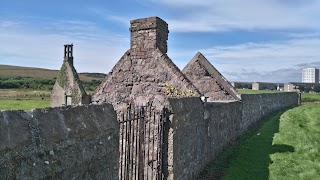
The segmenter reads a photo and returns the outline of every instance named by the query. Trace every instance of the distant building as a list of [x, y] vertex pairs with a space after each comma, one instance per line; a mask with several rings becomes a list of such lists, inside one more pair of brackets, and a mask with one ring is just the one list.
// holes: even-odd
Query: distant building
[[278, 90], [283, 89], [283, 85], [285, 84], [281, 83], [277, 83], [263, 82], [262, 82], [256, 82], [252, 83], [252, 90]]
[[242, 88], [247, 89], [252, 89], [252, 82], [231, 82], [231, 84], [234, 88], [239, 89], [244, 89]]
[[319, 83], [319, 69], [313, 68], [306, 68], [302, 70], [302, 83]]
[[298, 85], [290, 83], [289, 84], [285, 84], [284, 87], [284, 91], [286, 92], [290, 92], [297, 91]]
[[305, 90], [303, 89], [308, 89], [313, 90], [314, 87], [320, 84], [318, 83], [309, 83], [293, 82], [289, 82], [289, 83], [284, 85], [284, 91], [287, 92], [297, 91], [301, 91], [301, 92]]
[[74, 105], [89, 104], [91, 100], [90, 97], [86, 93], [82, 85], [78, 75], [74, 67], [73, 62], [73, 45], [71, 44], [72, 45], [66, 44], [68, 45], [64, 45], [64, 60], [55, 84], [51, 93], [51, 107], [56, 107], [70, 105]]

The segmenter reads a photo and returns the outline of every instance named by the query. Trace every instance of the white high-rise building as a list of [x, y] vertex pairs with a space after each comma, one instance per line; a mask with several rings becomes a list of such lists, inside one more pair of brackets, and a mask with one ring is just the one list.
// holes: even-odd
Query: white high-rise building
[[313, 68], [306, 68], [302, 70], [302, 82], [305, 83], [319, 83], [319, 69]]

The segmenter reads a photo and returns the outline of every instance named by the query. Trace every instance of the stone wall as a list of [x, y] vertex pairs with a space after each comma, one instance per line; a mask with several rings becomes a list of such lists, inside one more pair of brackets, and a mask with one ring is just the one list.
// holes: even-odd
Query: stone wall
[[267, 116], [271, 113], [275, 111], [289, 107], [294, 105], [298, 105], [299, 97], [298, 93], [292, 92], [288, 92], [284, 93], [280, 93], [258, 94], [243, 94], [241, 95], [242, 101], [242, 120], [240, 129], [244, 132], [245, 131], [252, 125], [259, 121], [263, 118]]
[[37, 109], [29, 111], [0, 111], [0, 179], [101, 179], [108, 179], [113, 180], [118, 178], [119, 144], [119, 125], [117, 121], [115, 112], [111, 104], [106, 104], [98, 106], [96, 105], [43, 109]]
[[170, 98], [169, 101], [172, 108], [173, 115], [171, 115], [170, 120], [170, 126], [168, 138], [168, 179], [195, 179], [197, 173], [201, 171], [203, 167], [203, 160], [206, 159], [204, 151], [205, 151], [206, 137], [206, 130], [204, 116], [204, 108], [202, 102], [199, 98], [186, 98], [176, 99]]
[[168, 179], [195, 179], [207, 164], [216, 158], [216, 157], [225, 147], [231, 143], [238, 137], [247, 131], [251, 126], [255, 125], [265, 117], [276, 111], [298, 104], [298, 97], [296, 93], [277, 93], [273, 94], [242, 95], [242, 102], [238, 101], [220, 103], [216, 102], [202, 104], [199, 98], [191, 98], [169, 99], [172, 110], [172, 114], [170, 117], [170, 127], [168, 131]]

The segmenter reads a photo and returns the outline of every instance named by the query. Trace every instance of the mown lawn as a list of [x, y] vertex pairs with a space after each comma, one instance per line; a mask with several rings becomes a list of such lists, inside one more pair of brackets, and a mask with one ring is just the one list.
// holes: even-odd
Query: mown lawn
[[24, 100], [6, 99], [0, 99], [0, 110], [29, 110], [35, 108], [43, 108], [50, 107], [50, 101], [48, 100], [40, 100], [42, 99], [37, 100], [33, 99], [34, 100]]
[[257, 129], [250, 132], [244, 136], [234, 145], [226, 149], [213, 163], [208, 166], [202, 174], [200, 179], [215, 179], [219, 178], [229, 180], [239, 180], [255, 179], [262, 180], [267, 179], [278, 180], [319, 179], [320, 175], [320, 105], [316, 103], [310, 103], [285, 111], [281, 112], [269, 118]]

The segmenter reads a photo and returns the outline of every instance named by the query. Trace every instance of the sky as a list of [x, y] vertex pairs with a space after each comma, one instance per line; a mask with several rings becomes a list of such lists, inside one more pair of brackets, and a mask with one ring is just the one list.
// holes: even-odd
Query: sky
[[57, 0], [42, 1], [38, 0], [0, 0], [0, 64], [46, 68], [51, 69], [60, 69], [63, 61], [63, 45], [74, 43], [74, 65], [78, 72], [95, 72], [108, 73], [125, 52], [130, 48], [130, 20], [154, 16], [158, 16], [169, 24], [168, 55], [181, 70], [193, 57], [197, 52], [201, 52], [229, 81], [272, 82], [301, 82], [301, 68], [313, 67], [320, 68], [320, 0], [314, 0], [159, 0], [92, 0], [88, 1], [82, 0], [73, 1]]

